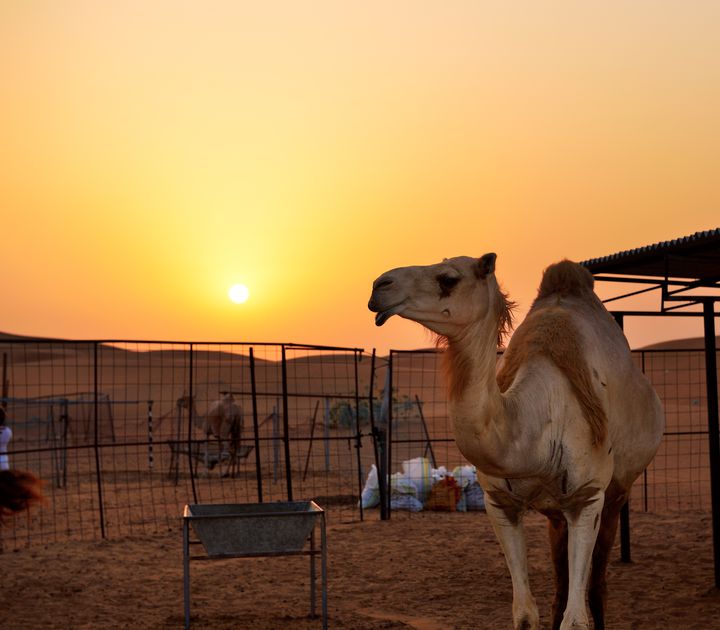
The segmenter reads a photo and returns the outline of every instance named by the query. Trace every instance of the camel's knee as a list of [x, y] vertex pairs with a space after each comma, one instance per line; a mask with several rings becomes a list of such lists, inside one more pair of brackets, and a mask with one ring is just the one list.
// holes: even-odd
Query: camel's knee
[[515, 630], [536, 630], [540, 628], [539, 621], [534, 621], [527, 616], [525, 616], [520, 620], [519, 625], [515, 625]]
[[583, 605], [579, 607], [571, 606], [566, 609], [560, 626], [560, 630], [590, 630], [590, 625], [589, 618], [583, 602]]
[[513, 604], [512, 608], [513, 616], [513, 627], [517, 630], [538, 630], [540, 627], [540, 621], [538, 608], [535, 599], [529, 590], [515, 590], [513, 594]]
[[515, 630], [538, 630], [540, 627], [539, 613], [533, 598], [533, 600], [525, 603], [522, 608], [513, 606], [513, 617]]

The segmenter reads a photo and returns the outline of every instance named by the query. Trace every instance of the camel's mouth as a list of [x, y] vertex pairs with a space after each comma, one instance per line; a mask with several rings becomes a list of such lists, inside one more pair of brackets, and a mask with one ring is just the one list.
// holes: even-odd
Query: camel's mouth
[[375, 318], [375, 322], [376, 326], [380, 327], [393, 315], [392, 311], [383, 311], [385, 312], [380, 312], [376, 314]]
[[383, 325], [389, 318], [398, 313], [403, 309], [403, 303], [394, 307], [376, 313], [375, 320], [375, 324], [379, 327]]

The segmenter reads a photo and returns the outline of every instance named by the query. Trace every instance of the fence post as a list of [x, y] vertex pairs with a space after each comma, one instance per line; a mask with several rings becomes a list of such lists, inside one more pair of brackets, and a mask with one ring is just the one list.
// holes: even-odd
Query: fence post
[[7, 407], [7, 401], [9, 397], [9, 381], [7, 377], [7, 353], [3, 353], [2, 380], [1, 386], [2, 388], [2, 407], [5, 408]]
[[99, 512], [101, 536], [104, 540], [106, 537], [104, 515], [101, 463], [98, 439], [98, 365], [98, 342], [94, 342], [93, 347], [93, 377], [94, 403], [93, 407], [94, 411], [94, 447], [99, 508]]
[[62, 402], [62, 412], [60, 419], [62, 433], [61, 434], [61, 441], [62, 449], [59, 461], [60, 461], [58, 472], [59, 478], [58, 476], [59, 482], [58, 487], [66, 488], [67, 484], [67, 464], [68, 452], [67, 448], [68, 440], [68, 435], [70, 419], [69, 408], [69, 401], [65, 398]]
[[703, 302], [705, 350], [709, 450], [712, 508], [712, 517], [715, 586], [720, 589], [720, 431], [718, 414], [717, 359], [715, 324], [714, 300], [708, 299]]
[[364, 521], [364, 510], [362, 504], [363, 476], [360, 451], [362, 447], [361, 434], [360, 407], [359, 384], [358, 364], [360, 355], [356, 349], [354, 355], [354, 375], [355, 397], [356, 434], [355, 441], [358, 480], [358, 494], [361, 498], [359, 502], [360, 520]]
[[263, 503], [263, 493], [260, 450], [258, 417], [257, 406], [257, 397], [254, 350], [251, 346], [249, 352], [251, 388], [253, 423], [255, 452], [256, 468], [257, 490], [258, 502]]
[[[631, 563], [630, 531], [629, 495], [628, 499], [621, 509], [620, 516], [620, 531], [621, 561], [627, 563]], [[617, 323], [621, 330], [624, 330], [624, 321], [623, 314], [619, 313], [612, 313]]]
[[314, 437], [318, 411], [320, 404], [319, 398], [316, 403], [313, 415], [309, 440], [308, 449], [306, 456], [305, 464], [302, 477], [303, 483], [306, 479], [307, 473], [308, 470], [315, 438]]
[[293, 501], [292, 475], [290, 458], [289, 413], [287, 378], [286, 348], [284, 344], [282, 347], [282, 387], [283, 411], [283, 429], [284, 435], [283, 437], [284, 447], [286, 478], [287, 501]]
[[193, 501], [196, 505], [198, 502], [195, 480], [195, 469], [193, 461], [192, 437], [193, 429], [193, 414], [195, 406], [194, 401], [194, 366], [193, 362], [194, 354], [194, 346], [192, 342], [189, 345], [189, 364], [188, 387], [189, 394], [188, 415], [188, 431], [187, 435], [188, 445], [188, 460], [191, 482]]
[[370, 380], [369, 389], [369, 413], [374, 450], [375, 463], [377, 472], [381, 520], [387, 520], [387, 514], [386, 487], [383, 478], [385, 468], [382, 462], [384, 457], [384, 432], [381, 433], [375, 422], [374, 389], [376, 362], [376, 351], [373, 347], [371, 362]]
[[[649, 488], [647, 466], [643, 472], [643, 487], [644, 507], [644, 511], [647, 513], [649, 510], [649, 505], [648, 492]], [[641, 351], [641, 357], [642, 373], [646, 375], [646, 355], [645, 351]]]
[[273, 483], [277, 483], [278, 479], [279, 459], [279, 400], [276, 400], [276, 404], [273, 408], [272, 415], [273, 465]]
[[425, 458], [428, 452], [430, 453], [431, 463], [433, 468], [437, 468], [437, 464], [434, 453], [431, 439], [423, 411], [423, 404], [418, 395], [415, 395], [415, 400], [423, 428], [426, 440], [426, 445], [423, 454]]
[[147, 417], [148, 425], [148, 461], [149, 467], [152, 471], [154, 464], [153, 441], [153, 401], [149, 399], [148, 404], [148, 413]]
[[391, 519], [391, 497], [390, 470], [392, 466], [392, 452], [393, 398], [392, 394], [393, 386], [393, 351], [391, 350], [389, 354], [383, 403], [384, 411], [387, 419], [385, 444], [386, 448], [386, 455], [383, 459], [384, 468], [380, 483], [385, 484], [386, 508], [386, 518]]
[[324, 400], [324, 446], [325, 468], [326, 473], [330, 471], [330, 450], [329, 446], [330, 438], [329, 432], [330, 426], [330, 400], [326, 397]]

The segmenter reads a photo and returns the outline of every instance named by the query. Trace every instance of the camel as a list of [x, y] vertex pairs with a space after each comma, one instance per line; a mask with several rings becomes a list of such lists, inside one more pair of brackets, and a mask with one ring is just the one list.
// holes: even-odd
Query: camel
[[[216, 438], [218, 445], [218, 469], [221, 477], [236, 472], [237, 460], [236, 456], [242, 433], [243, 425], [243, 415], [242, 410], [236, 402], [232, 393], [224, 392], [220, 398], [212, 403], [203, 417], [199, 414], [195, 405], [195, 398], [185, 394], [176, 401], [177, 410], [186, 409], [191, 416], [194, 425], [202, 431], [206, 438], [205, 455], [205, 464], [208, 469], [212, 468], [209, 456], [209, 443], [211, 435]], [[223, 455], [226, 451], [228, 455], [227, 459], [228, 465], [224, 473], [222, 463], [224, 460]], [[228, 450], [223, 449], [225, 441], [228, 445]]]
[[455, 257], [434, 265], [405, 267], [391, 270], [376, 278], [368, 306], [380, 327], [394, 314], [420, 323], [438, 336], [438, 342], [446, 347], [443, 359], [447, 379], [449, 411], [458, 448], [478, 470], [478, 479], [486, 494], [486, 510], [507, 561], [513, 589], [512, 617], [515, 629], [538, 629], [539, 612], [530, 589], [522, 518], [528, 509], [538, 510], [549, 519], [549, 534], [555, 573], [553, 629], [589, 628], [586, 598], [597, 630], [605, 628], [606, 569], [621, 509], [628, 497], [633, 482], [652, 460], [662, 438], [664, 419], [660, 401], [648, 381], [632, 361], [629, 346], [619, 326], [594, 293], [592, 275], [580, 265], [566, 260], [545, 269], [537, 296], [524, 322], [517, 328], [497, 369], [496, 350], [511, 328], [513, 304], [501, 290], [495, 277], [496, 254], [490, 253], [479, 258]]

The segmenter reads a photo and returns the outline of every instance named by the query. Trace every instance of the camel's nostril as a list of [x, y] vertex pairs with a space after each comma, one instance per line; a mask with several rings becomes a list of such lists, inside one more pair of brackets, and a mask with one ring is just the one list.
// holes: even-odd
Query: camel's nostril
[[389, 278], [381, 278], [375, 281], [373, 288], [375, 290], [379, 290], [387, 287], [393, 284], [393, 280]]

